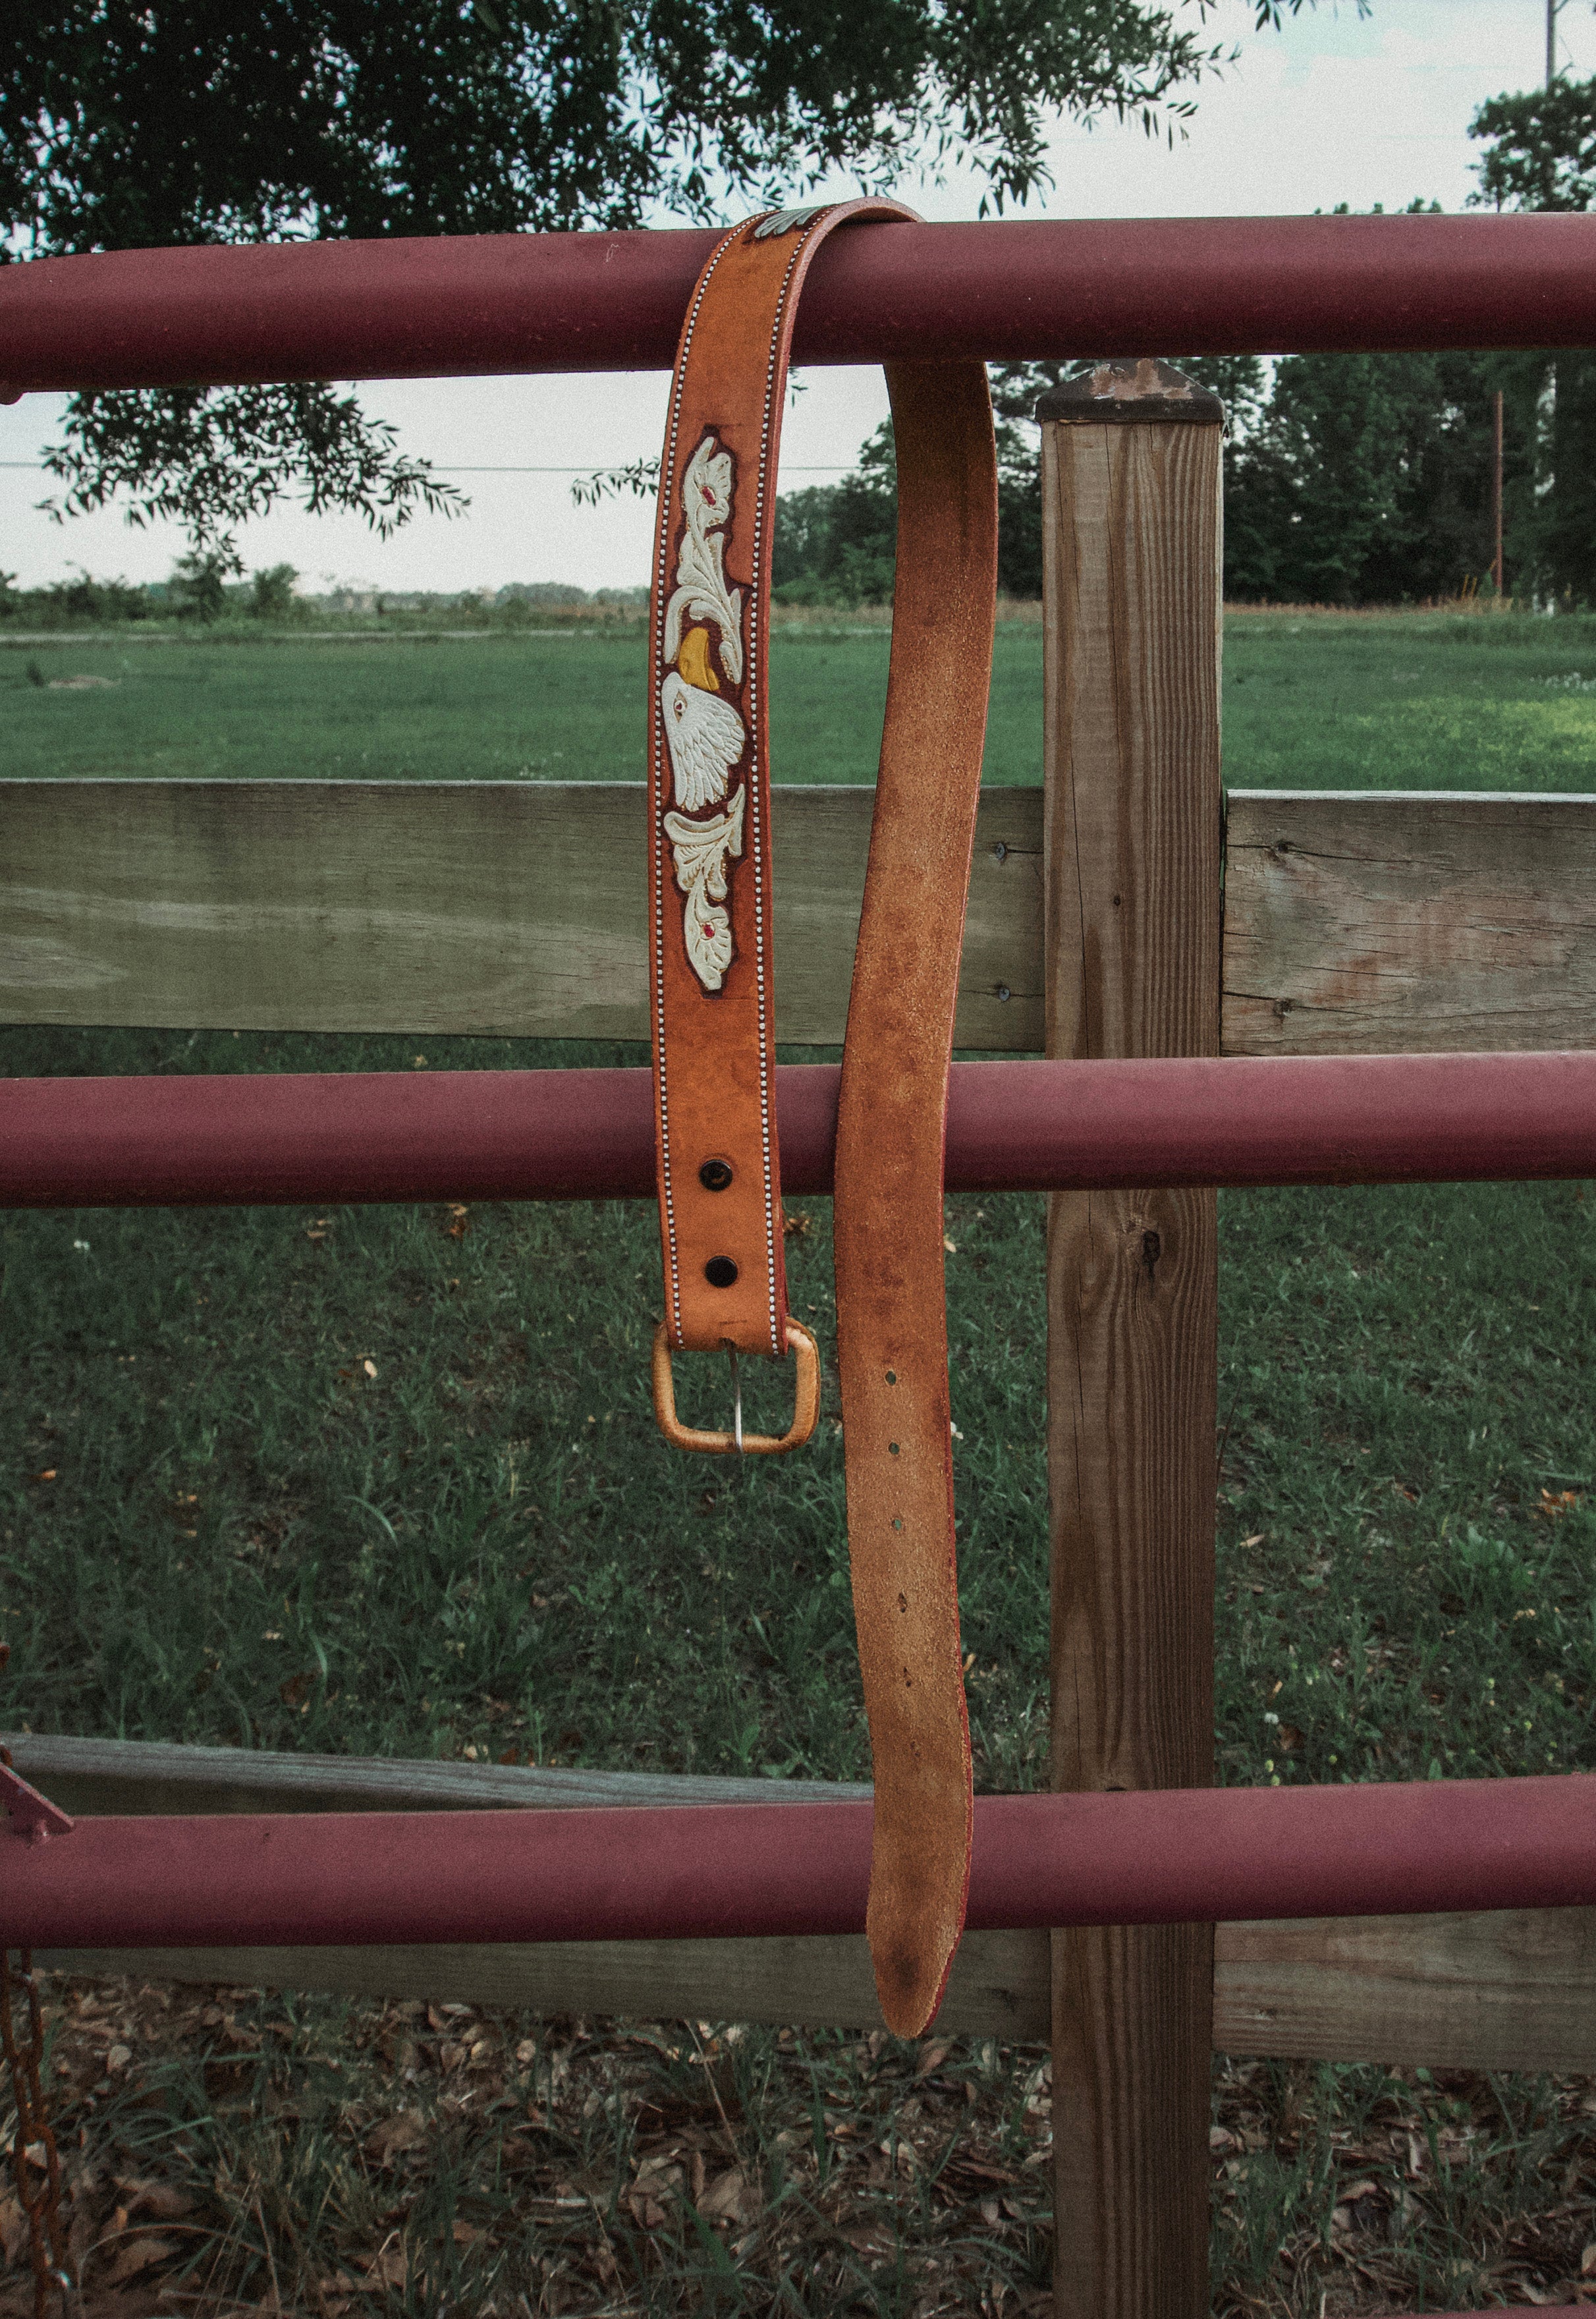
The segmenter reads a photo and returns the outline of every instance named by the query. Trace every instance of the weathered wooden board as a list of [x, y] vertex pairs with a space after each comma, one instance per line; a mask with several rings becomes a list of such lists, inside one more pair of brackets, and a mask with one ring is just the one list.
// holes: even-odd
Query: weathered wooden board
[[[1314, 2058], [1447, 2068], [1596, 2071], [1596, 1910], [1222, 1925], [1216, 1928], [1212, 2045], [1233, 2055]], [[851, 2029], [879, 2026], [867, 1946], [858, 1939], [313, 1949], [62, 1951], [40, 1955], [51, 1970], [386, 1997], [512, 2005], [540, 2012], [729, 2019]], [[1047, 1935], [973, 1933], [962, 1944], [938, 2029], [1039, 2044], [1048, 2036], [1050, 1972]]]
[[[1230, 2053], [1406, 2062], [1432, 2066], [1596, 2069], [1596, 1909], [1219, 1926], [1216, 1942], [1213, 2045]], [[878, 2026], [872, 1976], [863, 1941], [786, 1941], [198, 1951], [54, 1952], [42, 1960], [57, 1970], [487, 2003], [647, 2017], [717, 2017], [851, 2028]], [[20, 1769], [71, 1811], [124, 1813], [452, 1809], [858, 1798], [869, 1790], [811, 1782], [728, 1780], [303, 1755], [8, 1733]], [[1048, 2035], [1050, 1972], [1047, 1935], [971, 1934], [963, 1945], [942, 2026], [1038, 2042]]]
[[[417, 1947], [41, 1953], [37, 1961], [53, 1970], [94, 1974], [132, 1972], [145, 1978], [518, 2007], [545, 2014], [599, 2013], [636, 2018], [738, 2020], [798, 2027], [879, 2028], [880, 2018], [868, 1945], [861, 1937]], [[1048, 2035], [1048, 1936], [1044, 1933], [971, 1933], [961, 1945], [937, 2021], [938, 2031], [1041, 2043]]]
[[1231, 2053], [1479, 2069], [1596, 2071], [1596, 1909], [1566, 1909], [1223, 1926], [1218, 1929], [1213, 2038], [1216, 2049]]
[[1223, 955], [1223, 1051], [1263, 1054], [1587, 1048], [1596, 1042], [1596, 797], [1475, 794], [1232, 791], [1229, 799]]
[[[648, 1036], [642, 785], [274, 781], [0, 781], [0, 1022], [634, 1038]], [[779, 1035], [793, 1042], [834, 1043], [843, 1039], [873, 799], [870, 788], [777, 788], [772, 807]], [[963, 957], [959, 1043], [999, 1051], [1041, 1047], [1040, 791], [996, 788], [983, 798]]]
[[[0, 781], [0, 1021], [193, 1027], [428, 1032], [642, 1038], [646, 1034], [640, 786], [612, 784], [70, 781]], [[1375, 1051], [1589, 1045], [1596, 1035], [1596, 799], [1237, 791], [1230, 796], [1222, 1042], [1228, 1052]], [[872, 792], [843, 788], [775, 791], [780, 1034], [797, 1042], [834, 1043], [843, 1034]], [[984, 796], [963, 962], [959, 1042], [995, 1052], [1041, 1050], [1041, 791], [1004, 788]]]
[[868, 1800], [869, 1785], [623, 1773], [410, 1759], [377, 1759], [0, 1732], [21, 1773], [71, 1813], [117, 1815], [591, 1808]]
[[[1069, 387], [1046, 405], [1042, 434], [1047, 1052], [1059, 1058], [1203, 1056], [1218, 1052], [1221, 831], [1219, 659], [1221, 426], [1169, 417], [1169, 398], [1125, 396], [1112, 424], [1051, 416]], [[1212, 1780], [1217, 1272], [1215, 1194], [1192, 1189], [1056, 1194], [1049, 1204], [1048, 1450], [1051, 1530], [1051, 1782], [1059, 1790], [1201, 1787]], [[1059, 2319], [1199, 2319], [1208, 2309], [1211, 1926], [1148, 1926], [1060, 1930], [1053, 1936], [1052, 2059], [1055, 2114], [1070, 2121], [1055, 2143], [1055, 2305]]]

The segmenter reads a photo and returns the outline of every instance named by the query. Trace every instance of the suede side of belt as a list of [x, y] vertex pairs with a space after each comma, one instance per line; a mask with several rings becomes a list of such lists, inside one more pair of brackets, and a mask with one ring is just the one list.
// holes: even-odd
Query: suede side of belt
[[[898, 463], [898, 547], [888, 690], [866, 885], [844, 1050], [834, 1183], [838, 1338], [853, 1597], [876, 1786], [869, 1930], [883, 2015], [897, 2035], [917, 2035], [935, 2014], [963, 1924], [971, 1831], [970, 1752], [960, 1665], [943, 1278], [942, 1155], [949, 1068], [990, 672], [996, 578], [996, 460], [985, 370], [960, 363], [888, 367]], [[766, 688], [771, 555], [780, 430], [796, 301], [815, 249], [838, 226], [909, 219], [898, 204], [868, 201], [756, 218], [722, 239], [701, 275], [682, 332], [663, 456], [650, 661], [650, 954], [665, 1316], [655, 1349], [655, 1405], [668, 1435], [682, 1446], [717, 1451], [794, 1448], [814, 1425], [813, 1345], [787, 1312], [774, 1097], [774, 1015]], [[675, 1424], [672, 1349], [780, 1356], [792, 1344], [801, 1358], [795, 1424], [780, 1439], [692, 1431]]]

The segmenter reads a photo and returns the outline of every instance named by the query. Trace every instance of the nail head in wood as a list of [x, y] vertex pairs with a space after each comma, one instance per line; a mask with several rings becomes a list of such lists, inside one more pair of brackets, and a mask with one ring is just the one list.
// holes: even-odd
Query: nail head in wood
[[1223, 427], [1226, 413], [1222, 400], [1161, 359], [1119, 357], [1087, 365], [1040, 398], [1033, 411], [1037, 421], [1077, 425], [1130, 424], [1176, 424]]

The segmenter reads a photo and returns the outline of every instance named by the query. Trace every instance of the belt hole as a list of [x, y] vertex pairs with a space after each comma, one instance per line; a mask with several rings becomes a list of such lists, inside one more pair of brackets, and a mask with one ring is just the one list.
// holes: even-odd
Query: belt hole
[[885, 1372], [885, 1381], [889, 1385], [896, 1385], [897, 1381], [897, 1373], [893, 1370], [889, 1369]]
[[[903, 1525], [902, 1517], [894, 1517], [891, 1525], [895, 1531], [901, 1531]], [[903, 1606], [907, 1608], [906, 1603]]]
[[739, 1268], [735, 1260], [724, 1256], [717, 1256], [709, 1259], [704, 1266], [704, 1277], [712, 1286], [723, 1289], [731, 1287], [739, 1277]]
[[699, 1173], [699, 1183], [707, 1190], [716, 1194], [730, 1187], [733, 1180], [733, 1169], [724, 1160], [711, 1159], [701, 1165]]
[[889, 1454], [896, 1456], [899, 1454], [899, 1444], [891, 1441], [888, 1445]]

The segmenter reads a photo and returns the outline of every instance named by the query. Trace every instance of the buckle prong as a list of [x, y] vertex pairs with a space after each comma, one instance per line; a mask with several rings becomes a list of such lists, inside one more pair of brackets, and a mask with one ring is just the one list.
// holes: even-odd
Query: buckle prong
[[676, 1448], [707, 1454], [780, 1455], [802, 1446], [811, 1437], [818, 1419], [820, 1394], [819, 1349], [812, 1333], [790, 1317], [786, 1322], [787, 1340], [796, 1357], [795, 1403], [792, 1424], [781, 1437], [744, 1431], [739, 1361], [736, 1349], [730, 1348], [734, 1404], [732, 1430], [711, 1430], [685, 1426], [677, 1418], [672, 1366], [672, 1349], [666, 1325], [662, 1321], [655, 1333], [651, 1358], [651, 1382], [654, 1412], [662, 1434]]

